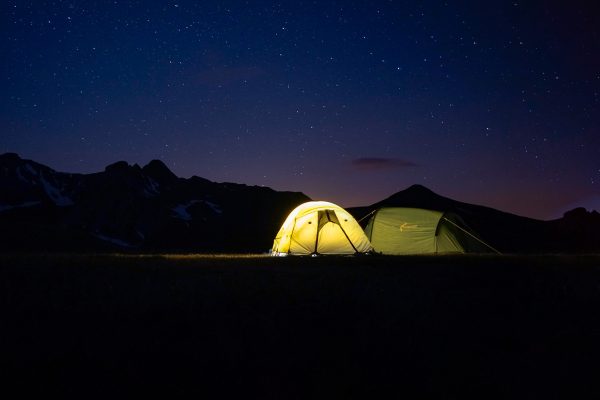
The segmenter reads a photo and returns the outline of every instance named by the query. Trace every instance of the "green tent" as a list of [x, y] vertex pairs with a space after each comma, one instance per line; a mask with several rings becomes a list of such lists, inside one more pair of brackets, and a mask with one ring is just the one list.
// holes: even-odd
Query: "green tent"
[[376, 252], [393, 255], [414, 254], [444, 254], [474, 252], [476, 253], [496, 251], [468, 230], [462, 220], [455, 214], [423, 209], [392, 207], [378, 209], [374, 212], [366, 228], [365, 232]]

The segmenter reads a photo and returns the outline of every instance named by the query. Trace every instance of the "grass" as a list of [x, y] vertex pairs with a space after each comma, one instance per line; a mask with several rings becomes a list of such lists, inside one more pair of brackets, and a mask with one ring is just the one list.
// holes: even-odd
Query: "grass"
[[68, 254], [0, 254], [1, 364], [6, 382], [23, 393], [80, 397], [162, 394], [169, 397], [237, 394], [260, 398], [381, 397], [389, 393], [415, 398], [462, 398], [468, 395], [508, 398], [596, 398], [600, 393], [600, 312], [600, 256], [536, 256], [296, 257], [274, 258], [263, 255], [127, 254], [72, 255]]

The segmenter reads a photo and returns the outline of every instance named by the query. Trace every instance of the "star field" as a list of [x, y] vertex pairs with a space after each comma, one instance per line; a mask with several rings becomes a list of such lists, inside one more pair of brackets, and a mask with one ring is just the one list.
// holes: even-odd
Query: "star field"
[[313, 198], [336, 202], [343, 206], [367, 205], [417, 182], [443, 195], [537, 218], [552, 218], [577, 205], [600, 209], [600, 14], [590, 2], [502, 1], [468, 4], [460, 2], [332, 1], [297, 2], [189, 1], [35, 2], [11, 1], [2, 4], [0, 152], [10, 151], [68, 172], [94, 172], [119, 159], [142, 164], [160, 157], [177, 175], [270, 186], [278, 190], [302, 191]]

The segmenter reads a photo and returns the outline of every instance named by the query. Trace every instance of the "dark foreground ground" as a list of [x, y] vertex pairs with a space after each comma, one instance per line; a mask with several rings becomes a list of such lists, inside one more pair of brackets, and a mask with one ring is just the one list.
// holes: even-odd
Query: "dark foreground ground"
[[213, 394], [217, 398], [239, 393], [243, 398], [281, 399], [304, 398], [405, 398], [450, 399], [478, 395], [482, 398], [600, 398], [600, 257], [396, 257], [284, 258], [244, 257], [24, 256], [0, 256], [0, 366], [3, 370], [1, 390], [44, 396], [114, 398], [162, 394], [165, 398]]

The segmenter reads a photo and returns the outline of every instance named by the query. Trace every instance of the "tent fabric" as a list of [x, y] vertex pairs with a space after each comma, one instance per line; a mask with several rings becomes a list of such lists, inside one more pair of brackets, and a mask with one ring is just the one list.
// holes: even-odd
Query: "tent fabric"
[[483, 246], [483, 242], [478, 242], [467, 234], [464, 229], [460, 228], [461, 222], [459, 217], [455, 215], [438, 211], [412, 208], [389, 207], [379, 209], [371, 218], [365, 230], [367, 236], [370, 240], [376, 252], [393, 255], [416, 254], [444, 254], [474, 252], [485, 252], [490, 251]]
[[312, 201], [300, 205], [289, 214], [276, 236], [272, 250], [273, 255], [345, 254], [365, 253], [371, 251], [372, 247], [363, 230], [353, 217], [344, 209], [332, 203], [321, 201]]

